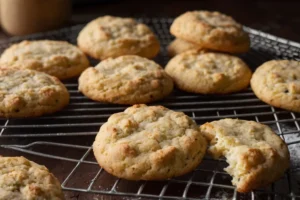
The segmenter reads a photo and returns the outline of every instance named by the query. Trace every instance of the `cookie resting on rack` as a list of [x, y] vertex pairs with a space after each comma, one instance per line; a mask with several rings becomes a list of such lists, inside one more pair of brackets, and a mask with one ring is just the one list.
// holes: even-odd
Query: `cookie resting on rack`
[[286, 109], [291, 111], [300, 112], [300, 62], [292, 60], [273, 60], [264, 63], [256, 69], [251, 80], [251, 86], [253, 91], [258, 98], [266, 103], [279, 108]]
[[109, 173], [121, 178], [132, 180], [162, 180], [182, 175], [191, 171], [197, 167], [201, 161], [206, 151], [207, 143], [195, 122], [182, 112], [176, 112], [161, 106], [134, 105], [128, 108], [123, 112], [114, 114], [102, 125], [93, 145], [94, 154], [100, 166], [104, 168]]
[[83, 72], [79, 78], [79, 90], [86, 96], [93, 100], [98, 101], [120, 104], [129, 104], [146, 103], [158, 100], [163, 98], [171, 93], [173, 89], [173, 81], [165, 72], [162, 67], [157, 64], [153, 61], [148, 59], [133, 55], [127, 55], [125, 56], [121, 56], [117, 58], [110, 58], [101, 62], [95, 67], [90, 67]]
[[181, 15], [175, 19], [170, 28], [171, 33], [178, 38], [197, 44], [202, 47], [202, 48], [231, 53], [240, 53], [247, 52], [250, 47], [250, 40], [248, 35], [243, 29], [242, 25], [238, 23], [231, 17], [224, 14], [218, 12], [200, 11], [190, 11]]
[[197, 50], [204, 49], [199, 45], [195, 44], [178, 38], [177, 38], [171, 42], [168, 46], [167, 48], [168, 54], [171, 57], [176, 56], [178, 54], [191, 50]]
[[102, 60], [111, 57], [116, 57], [124, 55], [137, 55], [148, 58], [152, 58], [156, 56], [160, 49], [160, 45], [158, 40], [154, 34], [149, 27], [144, 24], [140, 23], [135, 20], [131, 18], [125, 18], [110, 16], [103, 16], [94, 20], [89, 23], [83, 28], [79, 34], [77, 41], [79, 48], [83, 50], [87, 54], [93, 58]]
[[63, 200], [65, 199], [59, 182], [53, 174], [51, 174], [45, 166], [42, 166], [30, 161], [23, 157], [0, 157], [0, 199], [3, 200]]
[[61, 80], [68, 79], [74, 77], [78, 77], [82, 71], [89, 67], [89, 62], [86, 56], [80, 49], [73, 45], [69, 43], [64, 41], [42, 40], [35, 41], [25, 41], [13, 45], [8, 48], [4, 52], [1, 56], [0, 61], [0, 67], [22, 69], [28, 69], [35, 70], [47, 73], [60, 79]]
[[165, 70], [172, 78], [179, 89], [189, 92], [204, 94], [226, 94], [240, 91], [248, 87], [252, 74], [249, 68], [240, 58], [233, 56], [221, 53], [208, 52], [199, 50], [192, 50], [180, 54], [171, 59], [166, 66]]
[[222, 120], [206, 123], [199, 127], [201, 131], [209, 141], [209, 146], [208, 151], [214, 158], [225, 157], [229, 165], [225, 170], [233, 177], [232, 184], [236, 186], [238, 192], [250, 192], [251, 190], [266, 186], [283, 176], [285, 171], [289, 166], [290, 156], [287, 146], [283, 140], [267, 126], [256, 122], [236, 119], [222, 119]]
[[53, 113], [60, 110], [64, 107], [69, 103], [69, 94], [65, 86], [55, 77], [42, 72], [40, 72], [33, 70], [19, 70], [15, 69], [1, 68], [0, 71], [0, 117], [5, 117], [9, 118], [14, 117], [34, 117], [43, 115]]

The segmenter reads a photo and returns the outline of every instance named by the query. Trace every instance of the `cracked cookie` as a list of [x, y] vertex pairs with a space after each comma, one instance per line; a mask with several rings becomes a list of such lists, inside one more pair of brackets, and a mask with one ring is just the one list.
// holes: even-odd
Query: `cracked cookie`
[[240, 53], [247, 52], [250, 47], [250, 40], [248, 34], [243, 30], [242, 26], [238, 23], [231, 17], [224, 14], [218, 12], [200, 11], [190, 11], [181, 15], [175, 19], [170, 28], [170, 33], [178, 38], [197, 44], [205, 49], [209, 49], [231, 53]]
[[289, 160], [290, 158], [288, 148], [284, 141], [267, 126], [256, 122], [236, 119], [224, 119], [216, 121], [210, 122], [200, 126], [200, 130], [209, 141], [209, 146], [208, 151], [214, 158], [225, 157], [229, 165], [225, 170], [233, 177], [232, 184], [236, 186], [238, 192], [249, 192], [254, 189], [265, 186], [275, 181], [281, 177], [289, 166]]
[[199, 50], [191, 50], [178, 55], [171, 59], [164, 70], [171, 76], [178, 88], [183, 90], [189, 92], [204, 94], [225, 94], [239, 91], [246, 88], [249, 84], [252, 72], [249, 68], [240, 58], [233, 56], [221, 53], [207, 52]]
[[182, 112], [176, 112], [161, 106], [134, 105], [128, 108], [123, 112], [114, 114], [102, 125], [93, 145], [94, 154], [100, 166], [113, 175], [122, 178], [132, 180], [162, 180], [185, 174], [195, 169], [202, 160], [206, 150], [207, 143], [195, 122]]
[[300, 62], [291, 60], [273, 60], [264, 63], [256, 69], [251, 80], [251, 86], [253, 91], [258, 98], [266, 103], [279, 108], [286, 109], [291, 111], [300, 112]]
[[63, 41], [40, 40], [36, 41], [24, 41], [20, 43], [12, 45], [12, 46], [5, 50], [0, 59], [0, 68], [2, 67], [7, 68], [26, 69], [41, 71], [56, 77], [62, 80], [78, 76], [80, 75], [82, 71], [89, 67], [89, 62], [86, 56], [80, 49], [73, 45], [67, 42]]
[[139, 23], [135, 20], [131, 18], [125, 18], [110, 16], [104, 16], [96, 19], [87, 24], [81, 31], [78, 36], [77, 41], [79, 48], [83, 50], [87, 54], [93, 58], [102, 60], [111, 57], [116, 57], [124, 55], [137, 55], [148, 58], [152, 58], [156, 56], [160, 49], [160, 45], [158, 40], [154, 34], [146, 24]]
[[146, 103], [158, 100], [170, 94], [173, 89], [173, 81], [165, 72], [162, 67], [155, 63], [155, 62], [148, 59], [133, 55], [127, 55], [125, 56], [121, 56], [117, 58], [110, 58], [101, 62], [95, 67], [91, 67], [85, 70], [81, 75], [79, 79], [79, 90], [86, 96], [93, 100], [98, 101], [120, 104], [129, 104]]
[[0, 71], [0, 117], [33, 117], [53, 113], [61, 109], [66, 106], [69, 102], [69, 94], [65, 86], [55, 77], [42, 72], [40, 72], [33, 70], [19, 70], [15, 69], [1, 68]]
[[45, 166], [42, 166], [30, 161], [23, 157], [0, 157], [0, 199], [3, 200], [63, 200], [65, 199], [59, 182], [52, 173], [51, 174]]

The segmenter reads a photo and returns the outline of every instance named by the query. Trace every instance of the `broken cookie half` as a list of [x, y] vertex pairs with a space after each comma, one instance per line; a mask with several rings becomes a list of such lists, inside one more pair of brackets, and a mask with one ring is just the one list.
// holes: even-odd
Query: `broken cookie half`
[[289, 166], [290, 156], [287, 146], [284, 141], [267, 126], [256, 122], [236, 119], [223, 119], [221, 120], [215, 121], [203, 124], [200, 128], [202, 132], [208, 140], [210, 145], [208, 151], [214, 158], [225, 157], [229, 165], [228, 167], [223, 170], [227, 171], [233, 178], [231, 183], [237, 187], [237, 191], [242, 193], [249, 192], [253, 189], [265, 186], [275, 181], [281, 177]]

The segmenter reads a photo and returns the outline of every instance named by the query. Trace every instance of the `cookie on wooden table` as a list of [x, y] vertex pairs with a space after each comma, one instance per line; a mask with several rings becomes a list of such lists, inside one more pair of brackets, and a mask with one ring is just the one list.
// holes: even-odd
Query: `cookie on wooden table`
[[153, 61], [146, 58], [133, 55], [128, 55], [124, 56], [121, 56], [117, 58], [110, 58], [101, 62], [95, 67], [90, 67], [83, 72], [79, 78], [79, 90], [86, 96], [93, 100], [98, 101], [120, 104], [128, 104], [147, 103], [161, 99], [170, 94], [173, 89], [173, 81], [165, 72], [162, 67], [157, 64]]
[[184, 52], [190, 50], [197, 50], [204, 49], [199, 45], [195, 44], [178, 38], [176, 38], [170, 43], [167, 49], [168, 51], [168, 55], [172, 57], [176, 55]]
[[33, 70], [20, 70], [8, 68], [0, 68], [0, 117], [33, 117], [53, 113], [60, 110], [64, 107], [69, 103], [69, 94], [65, 86], [55, 77], [42, 72], [40, 72]]
[[171, 33], [178, 38], [197, 44], [205, 49], [209, 49], [231, 53], [240, 53], [247, 52], [250, 47], [250, 40], [248, 34], [243, 30], [242, 25], [238, 23], [231, 17], [224, 14], [218, 12], [202, 11], [190, 11], [181, 15], [175, 19], [170, 28]]
[[267, 126], [256, 122], [236, 119], [224, 119], [207, 123], [199, 127], [201, 131], [209, 141], [209, 146], [208, 151], [215, 159], [224, 155], [229, 165], [225, 170], [233, 177], [232, 184], [236, 186], [238, 192], [249, 192], [254, 189], [268, 185], [280, 178], [289, 166], [289, 160], [290, 158], [288, 148], [284, 141]]
[[144, 24], [140, 23], [135, 20], [131, 18], [125, 18], [110, 16], [104, 16], [96, 19], [87, 24], [81, 31], [77, 39], [78, 46], [82, 49], [85, 53], [94, 58], [102, 60], [111, 57], [116, 57], [124, 55], [137, 55], [148, 58], [152, 58], [156, 56], [160, 49], [160, 45], [158, 40], [154, 34], [149, 27]]
[[273, 60], [264, 63], [256, 69], [251, 80], [251, 86], [253, 91], [259, 99], [271, 105], [279, 108], [286, 109], [291, 111], [300, 112], [300, 62], [291, 60]]
[[161, 106], [134, 105], [128, 108], [123, 112], [114, 114], [102, 125], [93, 145], [94, 154], [100, 166], [115, 176], [131, 180], [162, 180], [185, 174], [196, 168], [201, 161], [206, 151], [207, 142], [201, 133], [196, 123], [182, 112], [176, 112]]
[[0, 63], [1, 67], [9, 68], [26, 69], [30, 69], [39, 71], [44, 72], [51, 75], [56, 77], [62, 80], [78, 76], [89, 66], [89, 62], [86, 56], [80, 49], [73, 45], [67, 42], [63, 41], [41, 40], [36, 41], [24, 41], [20, 43], [12, 45], [12, 46], [5, 50], [0, 59]]
[[204, 94], [224, 94], [236, 92], [246, 88], [249, 84], [252, 72], [249, 68], [240, 58], [233, 56], [221, 53], [208, 52], [199, 50], [191, 50], [178, 55], [171, 59], [167, 65], [165, 70], [173, 79], [177, 87], [185, 91], [190, 92]]
[[42, 166], [30, 161], [23, 157], [0, 157], [0, 199], [3, 200], [53, 200], [63, 200], [65, 199], [59, 182], [53, 174], [51, 174], [45, 166]]

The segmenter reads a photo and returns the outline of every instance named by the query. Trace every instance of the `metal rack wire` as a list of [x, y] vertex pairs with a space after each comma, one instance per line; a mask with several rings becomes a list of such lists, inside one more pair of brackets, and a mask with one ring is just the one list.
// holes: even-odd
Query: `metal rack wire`
[[[111, 176], [99, 167], [93, 156], [91, 144], [99, 128], [107, 119], [113, 113], [122, 111], [127, 107], [96, 102], [91, 101], [77, 91], [77, 80], [71, 80], [65, 83], [71, 95], [70, 105], [57, 114], [31, 119], [0, 119], [0, 152], [16, 155], [23, 155], [49, 167], [62, 182], [62, 186], [65, 191], [77, 192], [86, 194], [102, 194], [149, 198], [172, 199], [272, 199], [296, 199], [300, 197], [300, 114], [278, 109], [265, 104], [255, 97], [250, 89], [236, 94], [216, 96], [208, 96], [186, 93], [176, 90], [167, 98], [154, 104], [160, 104], [174, 110], [182, 111], [194, 119], [199, 125], [205, 122], [227, 117], [254, 120], [268, 125], [285, 140], [291, 153], [291, 167], [282, 178], [267, 188], [257, 190], [247, 194], [239, 194], [231, 184], [231, 177], [222, 169], [227, 165], [223, 159], [216, 160], [206, 157], [196, 170], [184, 176], [164, 181], [127, 181]], [[269, 59], [291, 59], [300, 60], [300, 44], [248, 28], [244, 29], [250, 33], [251, 41], [251, 51], [241, 56], [249, 65], [253, 69]], [[169, 59], [165, 48], [173, 38], [169, 33], [169, 27], [173, 19], [159, 18], [138, 19], [149, 25], [156, 33], [161, 41], [162, 47], [160, 55], [155, 60], [164, 66]], [[76, 38], [83, 25], [73, 27], [47, 33], [33, 35], [25, 38], [21, 37], [14, 38], [8, 43], [0, 43], [1, 52], [12, 43], [25, 39], [46, 39], [65, 40], [76, 44]], [[93, 59], [92, 64], [97, 63]]]

